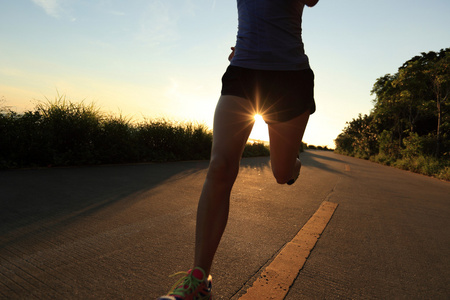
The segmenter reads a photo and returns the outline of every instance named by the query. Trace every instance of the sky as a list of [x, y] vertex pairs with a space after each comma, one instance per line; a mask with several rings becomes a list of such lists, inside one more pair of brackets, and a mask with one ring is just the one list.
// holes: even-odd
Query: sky
[[[215, 106], [220, 95], [221, 78], [229, 62], [227, 58], [236, 39], [237, 25], [236, 1], [227, 0], [0, 0], [0, 106], [6, 106], [18, 112], [32, 110], [39, 101], [53, 100], [60, 95], [73, 102], [93, 103], [105, 113], [124, 116], [138, 122], [147, 119], [165, 118], [170, 120], [205, 124], [211, 128]], [[314, 8], [305, 8], [303, 16], [303, 39], [310, 64], [315, 74], [315, 96], [317, 111], [310, 118], [304, 137], [306, 143], [334, 148], [334, 140], [345, 127], [347, 122], [361, 114], [370, 114], [374, 97], [370, 92], [377, 78], [389, 73], [396, 73], [403, 63], [422, 52], [436, 51], [450, 47], [450, 0], [380, 0], [376, 1], [358, 0], [321, 0]], [[267, 126], [258, 122], [250, 138], [267, 140]]]

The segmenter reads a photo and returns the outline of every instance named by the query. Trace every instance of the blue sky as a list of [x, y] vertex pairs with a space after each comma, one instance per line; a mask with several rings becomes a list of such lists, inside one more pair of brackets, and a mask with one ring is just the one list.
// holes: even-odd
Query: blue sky
[[[17, 111], [32, 109], [38, 101], [55, 98], [58, 92], [74, 102], [94, 102], [103, 112], [124, 115], [137, 121], [147, 118], [165, 117], [174, 120], [197, 121], [211, 126], [214, 109], [220, 93], [220, 79], [228, 63], [229, 48], [234, 45], [237, 27], [236, 2], [228, 0], [88, 0], [13, 0], [0, 2], [0, 96], [3, 104]], [[376, 79], [388, 73], [394, 73], [405, 61], [422, 52], [437, 51], [450, 46], [450, 1], [383, 0], [375, 1], [353, 0], [320, 0], [316, 7], [304, 9], [303, 34], [305, 48], [316, 76], [315, 96], [318, 110], [311, 118], [303, 139], [309, 144], [333, 146], [333, 141], [345, 126], [345, 122], [362, 114], [370, 113], [372, 106], [370, 91]], [[264, 126], [257, 126], [252, 137], [265, 139]]]

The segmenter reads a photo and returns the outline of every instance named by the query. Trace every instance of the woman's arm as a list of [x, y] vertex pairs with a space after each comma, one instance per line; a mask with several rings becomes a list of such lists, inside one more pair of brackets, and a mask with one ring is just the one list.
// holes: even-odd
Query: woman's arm
[[235, 47], [231, 47], [232, 52], [231, 53], [228, 58], [229, 61], [231, 61], [231, 60], [234, 56], [235, 51]]
[[301, 0], [301, 2], [302, 2], [308, 6], [308, 7], [312, 7], [316, 5], [317, 4], [319, 0]]

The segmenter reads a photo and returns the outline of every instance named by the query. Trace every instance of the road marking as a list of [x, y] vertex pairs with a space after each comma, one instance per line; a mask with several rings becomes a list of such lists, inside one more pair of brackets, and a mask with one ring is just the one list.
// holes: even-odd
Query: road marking
[[271, 263], [266, 268], [259, 277], [247, 291], [239, 300], [260, 300], [269, 299], [273, 300], [284, 299], [294, 281], [303, 267], [306, 261], [320, 236], [326, 227], [338, 205], [335, 203], [324, 201], [319, 208], [291, 241], [287, 243], [284, 247]]
[[350, 171], [350, 166], [347, 164], [345, 164], [345, 171]]

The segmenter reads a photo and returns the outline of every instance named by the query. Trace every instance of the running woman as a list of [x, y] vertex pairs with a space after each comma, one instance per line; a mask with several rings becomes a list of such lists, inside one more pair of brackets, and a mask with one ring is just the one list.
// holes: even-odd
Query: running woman
[[305, 5], [311, 7], [317, 4], [318, 0], [237, 0], [238, 16], [238, 30], [236, 43], [229, 57], [230, 64], [222, 78], [222, 91], [215, 110], [213, 129], [213, 142], [210, 163], [198, 205], [196, 228], [195, 256], [193, 266], [168, 294], [158, 299], [163, 300], [211, 299], [211, 280], [210, 271], [213, 259], [227, 223], [231, 190], [236, 179], [243, 150], [253, 126], [255, 114], [260, 114], [268, 125], [270, 144], [270, 156], [273, 175], [279, 184], [293, 184], [299, 176], [301, 165], [298, 154], [302, 139], [309, 117], [315, 110], [315, 103], [313, 94], [314, 82], [314, 75], [304, 50], [301, 33], [302, 16]]

